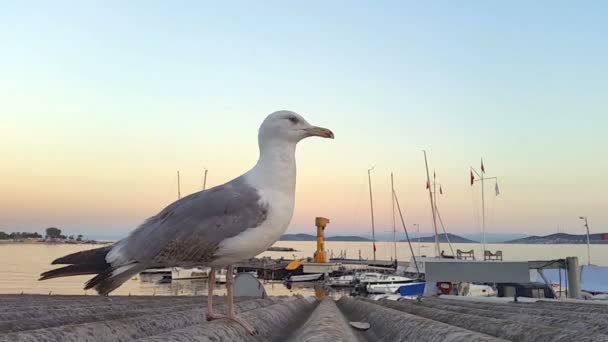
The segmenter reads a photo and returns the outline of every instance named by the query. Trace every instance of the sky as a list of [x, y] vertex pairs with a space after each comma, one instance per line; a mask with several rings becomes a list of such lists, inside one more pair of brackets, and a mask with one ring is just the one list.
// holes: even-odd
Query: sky
[[182, 195], [200, 190], [204, 168], [209, 169], [208, 186], [222, 184], [248, 170], [257, 160], [257, 128], [266, 115], [285, 108], [303, 114], [311, 123], [333, 129], [336, 140], [307, 139], [297, 147], [298, 175], [295, 213], [288, 232], [314, 232], [314, 216], [330, 217], [329, 234], [369, 234], [370, 223], [367, 169], [373, 166], [372, 181], [377, 232], [392, 230], [390, 172], [394, 172], [395, 188], [408, 228], [417, 223], [423, 233], [432, 231], [423, 149], [443, 191], [437, 203], [447, 230], [456, 233], [480, 232], [480, 186], [469, 186], [469, 167], [479, 168], [482, 156], [488, 177], [498, 177], [501, 194], [494, 197], [494, 182], [486, 181], [487, 232], [545, 234], [557, 232], [584, 233], [579, 215], [587, 215], [592, 232], [608, 231], [608, 159], [604, 150], [608, 144], [608, 43], [608, 3], [601, 1], [420, 2], [398, 1], [309, 1], [305, 2], [255, 1], [129, 1], [25, 1], [0, 4], [0, 230], [40, 230], [52, 225], [74, 234], [123, 235], [176, 199], [176, 170], [181, 171]]

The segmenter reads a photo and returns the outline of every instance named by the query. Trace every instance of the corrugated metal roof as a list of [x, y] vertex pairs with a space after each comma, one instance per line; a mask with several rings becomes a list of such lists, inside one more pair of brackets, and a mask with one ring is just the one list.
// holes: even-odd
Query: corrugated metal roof
[[[346, 341], [608, 341], [608, 306], [573, 302], [552, 302], [518, 303], [458, 300], [451, 298], [426, 298], [416, 301], [374, 301], [369, 299], [345, 297], [337, 301], [328, 298], [321, 302], [313, 298], [293, 297], [273, 297], [265, 299], [240, 299], [237, 304], [237, 312], [257, 328], [260, 335], [249, 336], [240, 325], [227, 320], [203, 321], [206, 297], [180, 296], [115, 296], [1, 295], [0, 302], [0, 341], [238, 341], [329, 341], [333, 342]], [[368, 331], [354, 330], [348, 321], [366, 322], [371, 325]], [[225, 310], [224, 297], [219, 297], [213, 301], [219, 311]]]

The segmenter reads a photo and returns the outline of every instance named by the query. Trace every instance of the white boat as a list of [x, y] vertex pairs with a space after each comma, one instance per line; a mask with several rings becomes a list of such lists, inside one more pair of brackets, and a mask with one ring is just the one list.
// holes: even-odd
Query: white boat
[[354, 285], [356, 281], [356, 279], [354, 275], [350, 274], [346, 275], [343, 275], [339, 277], [331, 277], [329, 281], [329, 286], [338, 287], [349, 287]]
[[389, 275], [378, 273], [368, 272], [366, 273], [361, 273], [356, 277], [359, 282], [364, 285], [383, 284], [401, 284], [413, 282], [416, 279], [401, 276], [393, 275]]
[[316, 273], [312, 274], [290, 275], [287, 279], [288, 282], [307, 282], [316, 281], [320, 279], [323, 275], [324, 274], [319, 273]]
[[171, 276], [173, 280], [197, 279], [208, 278], [210, 272], [210, 268], [206, 267], [185, 268], [177, 267], [172, 268]]
[[366, 290], [368, 293], [379, 294], [392, 294], [397, 293], [400, 287], [403, 286], [403, 283], [386, 283], [384, 284], [369, 284], [366, 286]]

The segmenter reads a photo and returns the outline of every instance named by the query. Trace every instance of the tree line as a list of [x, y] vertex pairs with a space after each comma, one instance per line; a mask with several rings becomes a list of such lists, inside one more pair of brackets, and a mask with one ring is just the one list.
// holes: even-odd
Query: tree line
[[[0, 240], [15, 240], [32, 238], [35, 239], [40, 239], [44, 237], [37, 232], [15, 232], [7, 233], [0, 230]], [[45, 229], [45, 239], [65, 239], [69, 240], [82, 241], [83, 235], [79, 234], [75, 236], [70, 234], [69, 236], [63, 235], [61, 229], [54, 227], [50, 227]]]

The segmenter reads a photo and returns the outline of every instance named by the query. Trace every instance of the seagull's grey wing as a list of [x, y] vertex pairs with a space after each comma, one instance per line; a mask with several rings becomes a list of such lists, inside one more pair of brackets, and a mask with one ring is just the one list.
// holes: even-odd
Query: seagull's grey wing
[[133, 263], [141, 263], [168, 266], [203, 263], [213, 260], [218, 244], [225, 239], [235, 236], [247, 229], [256, 227], [266, 219], [268, 207], [260, 202], [260, 196], [257, 190], [246, 183], [240, 176], [229, 183], [189, 195], [173, 203], [146, 221], [125, 239], [116, 244], [109, 258], [113, 265], [123, 265]]

